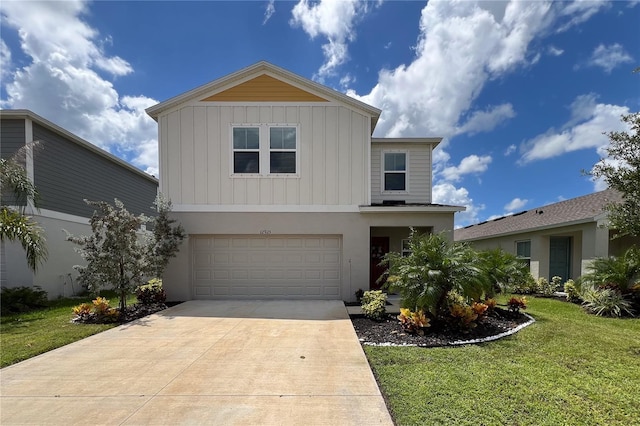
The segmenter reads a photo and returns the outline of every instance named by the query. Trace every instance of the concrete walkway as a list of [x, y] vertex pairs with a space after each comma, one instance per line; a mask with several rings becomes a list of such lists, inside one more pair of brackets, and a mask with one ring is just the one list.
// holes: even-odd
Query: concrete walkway
[[0, 422], [3, 426], [19, 424], [85, 424], [134, 425], [138, 424], [245, 425], [392, 425], [391, 419], [342, 302], [336, 301], [190, 301], [135, 322], [121, 326], [0, 370]]

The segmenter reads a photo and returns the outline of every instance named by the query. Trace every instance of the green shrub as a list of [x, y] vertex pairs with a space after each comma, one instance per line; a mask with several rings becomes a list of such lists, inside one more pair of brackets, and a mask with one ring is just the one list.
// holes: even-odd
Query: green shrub
[[363, 312], [366, 317], [377, 321], [383, 320], [386, 316], [386, 307], [387, 295], [380, 290], [373, 290], [369, 291], [365, 291], [362, 298], [361, 307]]
[[632, 288], [640, 279], [640, 248], [633, 246], [622, 255], [618, 257], [600, 258], [595, 259], [588, 268], [589, 272], [582, 277], [583, 282], [587, 283], [592, 287], [600, 287], [604, 286], [617, 289], [623, 294], [630, 293]]
[[38, 286], [28, 287], [20, 287], [12, 288], [2, 287], [0, 299], [0, 304], [1, 314], [4, 315], [15, 313], [28, 312], [28, 311], [48, 306], [47, 292]]
[[[478, 251], [479, 264], [491, 286], [486, 291], [485, 297], [490, 298], [496, 294], [509, 292], [515, 286], [528, 280], [531, 276], [528, 265], [514, 255], [506, 252], [501, 249], [496, 249], [492, 250]], [[479, 302], [479, 297], [474, 299]]]
[[524, 280], [517, 282], [513, 284], [510, 291], [515, 294], [532, 294], [538, 292], [538, 284], [532, 275], [528, 273], [528, 275]]
[[139, 303], [143, 305], [150, 305], [162, 303], [166, 303], [166, 295], [165, 291], [162, 287], [162, 279], [155, 278], [151, 280], [145, 285], [139, 286], [136, 290], [136, 296]]
[[599, 316], [617, 317], [628, 316], [634, 316], [634, 312], [630, 301], [626, 300], [624, 296], [617, 290], [612, 288], [590, 287], [583, 290], [581, 295], [583, 300], [583, 307], [589, 312]]
[[582, 302], [582, 299], [580, 295], [580, 289], [578, 285], [574, 280], [570, 279], [565, 282], [564, 287], [564, 291], [567, 295], [566, 294], [567, 301], [574, 303]]
[[542, 277], [538, 278], [536, 292], [541, 295], [547, 297], [551, 296], [555, 293], [556, 289], [559, 284], [559, 281], [561, 281], [561, 277], [554, 276], [550, 283], [546, 278]]

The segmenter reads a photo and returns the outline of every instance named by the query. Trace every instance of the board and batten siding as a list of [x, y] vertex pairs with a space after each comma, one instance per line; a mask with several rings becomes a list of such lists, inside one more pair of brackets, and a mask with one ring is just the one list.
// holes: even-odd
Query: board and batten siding
[[87, 205], [83, 200], [106, 201], [112, 204], [115, 197], [123, 202], [128, 211], [136, 214], [143, 213], [148, 216], [153, 214], [152, 206], [157, 193], [157, 184], [151, 179], [147, 179], [79, 145], [44, 127], [34, 123], [33, 128], [34, 139], [42, 141], [40, 150], [34, 155], [34, 182], [40, 194], [39, 208], [85, 217], [90, 217], [95, 208]]
[[[431, 185], [432, 160], [431, 155], [432, 149], [432, 145], [428, 143], [373, 143], [371, 154], [371, 196], [373, 204], [380, 204], [387, 200], [401, 200], [407, 203], [431, 203], [432, 198]], [[382, 182], [382, 152], [387, 151], [400, 151], [407, 152], [409, 161], [407, 170], [408, 176], [407, 189], [408, 193], [384, 193]]]
[[[6, 159], [11, 158], [20, 148], [24, 147], [26, 142], [25, 129], [25, 119], [2, 119], [0, 122], [0, 157]], [[16, 204], [15, 198], [7, 195], [2, 195], [2, 205], [12, 205]], [[24, 200], [20, 203], [24, 205]]]
[[[170, 197], [174, 204], [191, 205], [358, 205], [366, 202], [368, 187], [368, 153], [370, 118], [340, 105], [272, 105], [259, 103], [252, 105], [214, 105], [209, 104], [186, 106], [159, 116], [161, 163], [161, 190]], [[297, 176], [231, 176], [231, 124], [276, 124], [299, 125], [299, 168]]]

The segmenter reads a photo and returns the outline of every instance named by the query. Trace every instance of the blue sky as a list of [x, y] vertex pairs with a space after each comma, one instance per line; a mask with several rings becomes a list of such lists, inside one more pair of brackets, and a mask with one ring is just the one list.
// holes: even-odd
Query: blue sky
[[143, 109], [264, 59], [384, 110], [374, 136], [385, 137], [444, 136], [434, 158], [434, 202], [467, 206], [466, 212], [455, 215], [458, 227], [604, 189], [602, 182], [592, 182], [581, 174], [605, 154], [605, 131], [624, 130], [619, 115], [640, 110], [640, 75], [631, 72], [640, 65], [640, 1], [517, 2], [497, 1], [342, 1], [134, 2], [16, 2], [4, 0], [0, 3], [0, 107], [27, 108], [150, 173], [157, 174], [157, 127]]

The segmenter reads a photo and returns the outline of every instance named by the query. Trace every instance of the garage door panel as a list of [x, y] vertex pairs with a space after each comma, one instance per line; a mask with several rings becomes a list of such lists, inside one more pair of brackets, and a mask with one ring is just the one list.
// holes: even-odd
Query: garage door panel
[[340, 298], [342, 245], [340, 236], [233, 236], [193, 236], [193, 269], [192, 276], [194, 297], [199, 298], [267, 297], [280, 298]]

